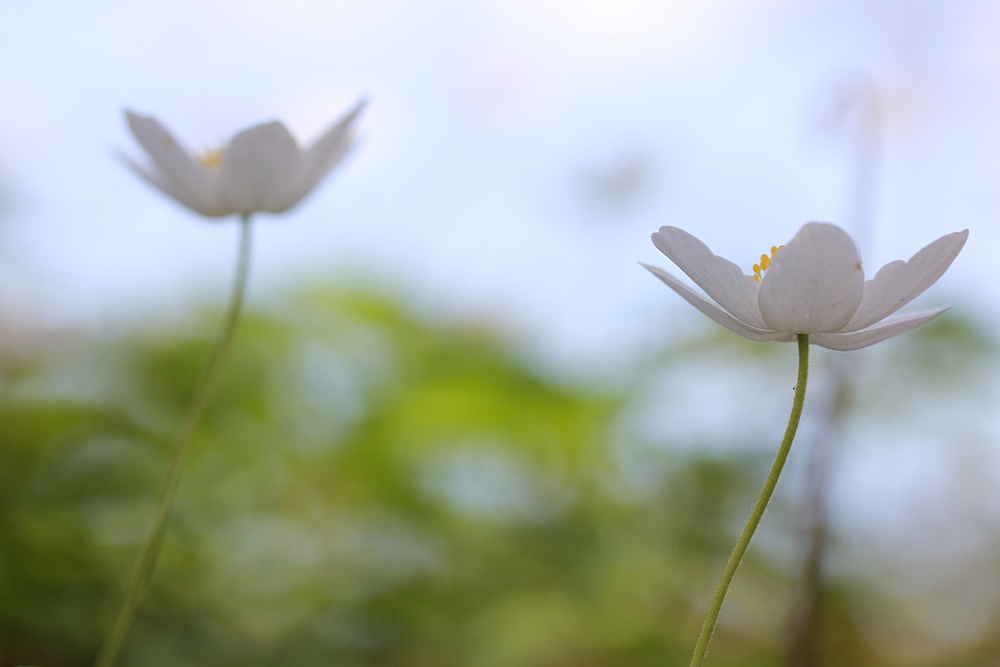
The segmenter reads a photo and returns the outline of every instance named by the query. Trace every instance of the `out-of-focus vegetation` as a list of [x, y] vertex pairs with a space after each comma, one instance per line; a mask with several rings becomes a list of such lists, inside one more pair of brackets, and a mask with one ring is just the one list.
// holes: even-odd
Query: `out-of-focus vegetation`
[[[316, 289], [273, 313], [251, 313], [244, 323], [222, 387], [191, 451], [164, 553], [124, 655], [123, 665], [478, 667], [638, 667], [686, 664], [710, 594], [769, 464], [791, 396], [794, 356], [790, 346], [749, 344], [724, 332], [669, 345], [614, 384], [595, 388], [563, 383], [532, 370], [503, 339], [486, 327], [429, 325], [391, 298]], [[205, 358], [216, 323], [208, 316], [202, 325], [128, 337], [109, 344], [38, 336], [31, 347], [0, 348], [0, 667], [90, 665], [113, 613], [167, 467], [167, 447]], [[823, 666], [988, 665], [1000, 659], [993, 632], [1000, 626], [1000, 515], [957, 516], [973, 499], [922, 523], [935, 546], [959, 533], [931, 536], [951, 518], [981, 541], [944, 550], [914, 542], [907, 558], [884, 548], [914, 534], [878, 542], [865, 524], [836, 523], [819, 638]], [[882, 444], [903, 449], [907, 423], [940, 402], [943, 420], [968, 408], [963, 427], [948, 423], [949, 448], [979, 438], [977, 453], [996, 442], [980, 389], [995, 391], [993, 342], [967, 323], [943, 317], [876, 358], [858, 403], [858, 420], [871, 432], [903, 440]], [[783, 665], [798, 561], [793, 536], [798, 493], [793, 469], [736, 579], [708, 660], [714, 667]], [[815, 403], [822, 402], [824, 355], [814, 362]], [[972, 572], [981, 574], [964, 598], [949, 586]], [[725, 392], [744, 397], [742, 412], [719, 416], [717, 406], [736, 407]]]

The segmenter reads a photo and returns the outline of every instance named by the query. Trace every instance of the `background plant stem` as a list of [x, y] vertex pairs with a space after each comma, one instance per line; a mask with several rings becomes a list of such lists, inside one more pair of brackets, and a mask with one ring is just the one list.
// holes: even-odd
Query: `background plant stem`
[[[805, 443], [805, 481], [799, 506], [800, 565], [789, 626], [787, 667], [815, 667], [820, 661], [820, 640], [824, 614], [825, 564], [829, 541], [829, 493], [839, 456], [844, 446], [845, 430], [868, 349], [848, 355], [836, 354], [829, 358], [828, 365], [832, 382], [815, 410], [819, 415], [815, 437]], [[882, 137], [881, 92], [868, 80], [862, 79], [837, 89], [835, 103], [839, 133], [849, 149], [848, 191], [846, 198], [846, 223], [864, 256], [872, 251], [871, 241], [875, 228], [881, 171]]]
[[170, 464], [154, 517], [153, 526], [140, 552], [125, 597], [95, 664], [96, 667], [112, 667], [117, 660], [160, 553], [169, 519], [172, 513], [185, 455], [207, 406], [217, 390], [226, 358], [232, 345], [242, 309], [248, 276], [251, 245], [251, 224], [249, 214], [240, 219], [240, 235], [237, 265], [231, 297], [220, 335], [213, 347], [208, 360], [173, 444]]

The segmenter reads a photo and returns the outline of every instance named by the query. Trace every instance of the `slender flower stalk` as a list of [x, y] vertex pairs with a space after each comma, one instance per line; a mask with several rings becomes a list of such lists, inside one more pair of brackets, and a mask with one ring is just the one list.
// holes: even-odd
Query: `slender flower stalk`
[[696, 644], [690, 667], [701, 667], [705, 657], [722, 605], [736, 571], [766, 510], [790, 451], [802, 414], [807, 385], [809, 358], [809, 334], [797, 334], [799, 359], [797, 380], [791, 412], [785, 433], [774, 461], [756, 503], [727, 563], [713, 597]]
[[172, 445], [170, 463], [149, 534], [142, 546], [123, 602], [96, 662], [96, 667], [112, 667], [117, 660], [160, 553], [169, 519], [172, 514], [185, 456], [206, 408], [216, 393], [225, 363], [234, 340], [242, 309], [247, 282], [251, 244], [251, 222], [249, 213], [241, 216], [238, 261], [230, 301], [220, 334], [213, 347], [181, 426]]

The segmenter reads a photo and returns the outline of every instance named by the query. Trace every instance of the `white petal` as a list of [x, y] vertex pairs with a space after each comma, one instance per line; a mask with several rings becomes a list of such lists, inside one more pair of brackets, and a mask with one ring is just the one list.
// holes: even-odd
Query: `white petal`
[[824, 223], [807, 223], [775, 257], [761, 282], [758, 300], [761, 315], [767, 327], [779, 331], [795, 333], [837, 332], [845, 326], [857, 310], [863, 297], [864, 277], [857, 249], [850, 237], [836, 226]]
[[257, 211], [280, 212], [286, 210], [299, 201], [296, 181], [302, 156], [294, 139], [281, 123], [272, 122], [250, 128], [237, 134], [230, 143], [219, 166], [221, 195], [224, 202], [235, 212], [247, 214]]
[[782, 334], [779, 332], [762, 330], [748, 325], [738, 320], [715, 304], [698, 294], [667, 272], [659, 268], [643, 264], [645, 267], [676, 292], [689, 303], [722, 326], [743, 337], [751, 340], [760, 342], [773, 340]]
[[194, 202], [185, 201], [185, 194], [177, 191], [173, 184], [169, 181], [165, 180], [159, 172], [151, 172], [137, 163], [124, 153], [119, 153], [118, 157], [125, 165], [150, 184], [178, 202], [199, 212], [203, 212], [196, 207]]
[[968, 230], [944, 236], [919, 251], [907, 262], [895, 261], [884, 266], [873, 279], [866, 282], [862, 302], [855, 314], [844, 328], [844, 333], [866, 328], [892, 314], [918, 296], [938, 280], [949, 267], [966, 242]]
[[155, 118], [140, 115], [126, 109], [127, 122], [134, 136], [150, 155], [156, 168], [154, 173], [142, 168], [128, 157], [125, 162], [151, 183], [179, 202], [207, 216], [220, 216], [231, 212], [222, 209], [216, 195], [216, 175], [195, 160], [191, 156]]
[[354, 123], [367, 104], [367, 100], [361, 99], [354, 108], [343, 117], [305, 151], [300, 167], [300, 172], [297, 185], [299, 190], [296, 202], [306, 196], [315, 186], [346, 154], [354, 146], [355, 130]]
[[712, 253], [708, 247], [694, 236], [676, 227], [665, 226], [651, 236], [657, 248], [667, 256], [720, 306], [739, 320], [757, 329], [767, 329], [758, 309], [757, 302], [758, 283], [751, 276], [745, 275], [737, 265]]
[[837, 333], [815, 334], [809, 337], [812, 343], [834, 350], [847, 351], [854, 350], [869, 346], [905, 332], [929, 320], [947, 310], [951, 306], [946, 306], [938, 308], [918, 311], [889, 317], [870, 327], [859, 331], [848, 333]]

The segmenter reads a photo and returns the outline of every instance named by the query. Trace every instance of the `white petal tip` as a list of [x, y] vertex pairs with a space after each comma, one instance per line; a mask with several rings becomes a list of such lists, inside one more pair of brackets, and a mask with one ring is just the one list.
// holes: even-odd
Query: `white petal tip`
[[354, 123], [366, 108], [369, 102], [367, 97], [361, 97], [356, 103], [341, 119], [337, 121], [337, 125], [346, 127]]

